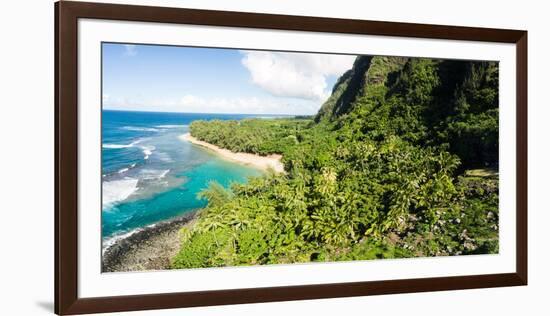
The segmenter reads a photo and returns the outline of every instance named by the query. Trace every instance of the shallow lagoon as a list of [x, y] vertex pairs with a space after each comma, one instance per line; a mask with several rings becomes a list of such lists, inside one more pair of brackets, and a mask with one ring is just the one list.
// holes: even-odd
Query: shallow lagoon
[[206, 202], [197, 198], [197, 193], [206, 187], [210, 181], [216, 181], [227, 187], [233, 182], [245, 182], [249, 176], [259, 176], [262, 171], [222, 159], [209, 151], [182, 140], [178, 137], [188, 131], [188, 126], [193, 120], [204, 119], [243, 119], [252, 115], [198, 114], [104, 111], [102, 119], [102, 230], [104, 248], [118, 239], [130, 234], [137, 229], [165, 220], [173, 218], [205, 206]]

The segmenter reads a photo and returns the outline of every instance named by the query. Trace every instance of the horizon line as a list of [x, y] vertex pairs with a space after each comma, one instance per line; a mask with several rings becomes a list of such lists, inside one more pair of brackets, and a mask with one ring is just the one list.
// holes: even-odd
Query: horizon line
[[263, 113], [230, 113], [208, 112], [177, 112], [165, 111], [143, 110], [116, 109], [103, 108], [100, 110], [104, 111], [125, 112], [131, 112], [154, 113], [159, 113], [182, 114], [205, 114], [228, 115], [265, 115], [274, 116], [278, 115], [291, 116], [313, 116], [317, 114], [285, 114]]

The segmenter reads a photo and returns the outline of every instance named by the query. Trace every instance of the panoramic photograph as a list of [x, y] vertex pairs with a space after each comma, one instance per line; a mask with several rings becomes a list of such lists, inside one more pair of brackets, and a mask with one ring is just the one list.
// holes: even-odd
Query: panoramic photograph
[[102, 119], [101, 214], [102, 272], [117, 272], [390, 259], [499, 254], [499, 62], [368, 55], [350, 55], [114, 43], [102, 43]]

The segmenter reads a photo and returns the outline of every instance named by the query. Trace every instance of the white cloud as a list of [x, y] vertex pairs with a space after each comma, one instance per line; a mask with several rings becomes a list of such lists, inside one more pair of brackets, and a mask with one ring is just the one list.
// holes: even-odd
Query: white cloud
[[139, 98], [115, 98], [111, 97], [104, 101], [104, 107], [107, 109], [156, 111], [167, 112], [202, 113], [220, 113], [243, 114], [289, 114], [293, 115], [308, 114], [314, 114], [318, 108], [318, 104], [310, 101], [296, 102], [291, 103], [273, 98], [244, 97], [228, 98], [205, 98], [192, 95], [186, 95], [178, 99], [150, 100], [146, 100]]
[[183, 112], [194, 112], [229, 113], [263, 114], [284, 114], [308, 111], [309, 109], [292, 105], [281, 100], [262, 99], [255, 97], [221, 98], [202, 98], [190, 95], [186, 95], [180, 99], [176, 107]]
[[330, 92], [326, 91], [327, 85], [326, 78], [331, 75], [339, 76], [347, 70], [351, 68], [356, 56], [342, 55], [316, 54], [249, 51], [241, 51], [245, 55], [242, 59], [242, 64], [249, 70], [251, 77], [253, 83], [274, 96], [299, 98], [313, 100], [322, 102], [329, 96]]
[[126, 44], [124, 45], [125, 49], [124, 55], [127, 56], [132, 57], [137, 55], [137, 52], [136, 45]]

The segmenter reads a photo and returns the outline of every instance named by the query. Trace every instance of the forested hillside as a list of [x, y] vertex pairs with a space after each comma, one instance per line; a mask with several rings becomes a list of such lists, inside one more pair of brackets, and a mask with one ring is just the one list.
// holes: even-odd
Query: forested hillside
[[231, 150], [261, 154], [281, 153], [287, 174], [270, 174], [250, 180], [246, 185], [235, 185], [228, 190], [213, 182], [200, 196], [208, 200], [208, 206], [200, 212], [196, 225], [183, 231], [181, 252], [173, 260], [173, 268], [180, 268], [259, 264], [473, 254], [498, 252], [498, 145], [498, 63], [392, 57], [362, 56], [357, 58], [354, 66], [339, 79], [332, 93], [313, 120], [293, 119], [193, 122], [190, 127], [192, 135], [199, 139]]

